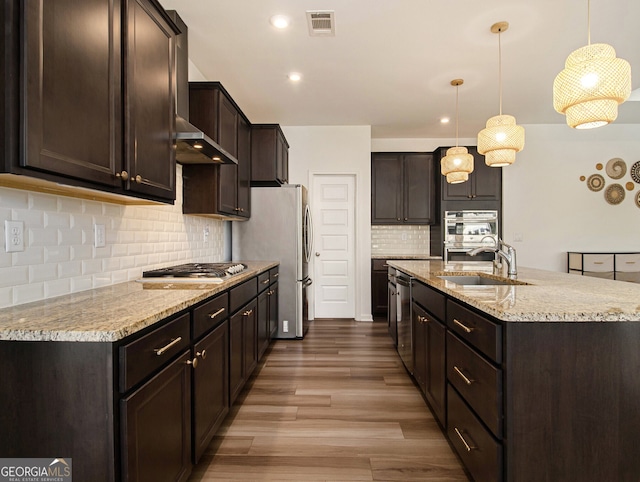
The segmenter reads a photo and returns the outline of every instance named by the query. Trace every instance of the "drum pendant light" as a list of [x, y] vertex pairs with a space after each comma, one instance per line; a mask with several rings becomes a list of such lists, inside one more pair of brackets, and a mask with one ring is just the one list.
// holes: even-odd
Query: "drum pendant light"
[[524, 145], [524, 128], [516, 124], [515, 116], [507, 115], [502, 113], [502, 76], [501, 45], [500, 34], [508, 29], [509, 25], [506, 21], [495, 23], [491, 28], [491, 33], [498, 33], [499, 53], [499, 115], [489, 118], [486, 123], [486, 128], [479, 132], [477, 141], [478, 151], [480, 154], [485, 155], [485, 163], [491, 167], [502, 167], [512, 164], [515, 160], [515, 154], [523, 149]]
[[451, 81], [451, 85], [456, 87], [456, 146], [448, 149], [445, 157], [441, 158], [441, 172], [446, 178], [447, 182], [453, 184], [467, 181], [470, 173], [473, 172], [474, 164], [474, 159], [472, 155], [468, 153], [467, 147], [458, 147], [458, 87], [464, 83], [463, 79], [455, 79]]
[[558, 74], [554, 81], [553, 90], [553, 103], [556, 111], [566, 115], [566, 122], [570, 127], [580, 129], [587, 129], [599, 127], [613, 122], [618, 116], [618, 105], [627, 100], [631, 92], [631, 70], [630, 65], [626, 60], [617, 58], [614, 48], [607, 44], [591, 44], [590, 33], [590, 4], [588, 0], [588, 44], [572, 52], [568, 57], [565, 63], [565, 69]]

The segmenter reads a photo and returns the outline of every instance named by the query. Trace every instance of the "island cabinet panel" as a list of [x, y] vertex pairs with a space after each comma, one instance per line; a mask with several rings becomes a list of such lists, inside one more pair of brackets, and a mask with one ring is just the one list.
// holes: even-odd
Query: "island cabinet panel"
[[443, 322], [445, 311], [445, 296], [422, 283], [414, 280], [412, 284], [412, 313], [414, 332], [414, 375], [423, 392], [435, 417], [442, 426], [446, 426], [446, 327]]
[[533, 323], [507, 323], [505, 327], [506, 372], [505, 445], [506, 480], [519, 482], [560, 481], [600, 482], [605, 480], [629, 482], [637, 481], [640, 473], [640, 460], [636, 441], [640, 426], [640, 413], [638, 409], [640, 353], [638, 342], [640, 338], [640, 324], [636, 322], [537, 322]]
[[388, 307], [388, 269], [387, 260], [379, 259], [372, 259], [371, 285], [372, 305], [372, 314], [375, 316], [386, 316]]

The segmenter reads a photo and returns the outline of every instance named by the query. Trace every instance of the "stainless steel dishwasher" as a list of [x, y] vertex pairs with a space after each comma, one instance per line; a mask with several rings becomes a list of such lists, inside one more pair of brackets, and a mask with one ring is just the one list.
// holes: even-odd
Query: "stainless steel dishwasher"
[[412, 374], [414, 366], [413, 357], [413, 339], [411, 313], [411, 290], [412, 278], [398, 270], [396, 274], [397, 304], [397, 350], [407, 370]]

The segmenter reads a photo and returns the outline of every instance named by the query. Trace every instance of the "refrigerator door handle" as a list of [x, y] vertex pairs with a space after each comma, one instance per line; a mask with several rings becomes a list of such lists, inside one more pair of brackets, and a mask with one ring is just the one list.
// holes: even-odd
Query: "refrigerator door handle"
[[311, 254], [313, 250], [313, 226], [310, 208], [308, 204], [305, 206], [304, 223], [304, 247], [305, 251], [304, 255], [307, 263], [309, 263], [311, 259]]
[[303, 288], [309, 286], [313, 283], [313, 280], [310, 278], [306, 278], [303, 282]]

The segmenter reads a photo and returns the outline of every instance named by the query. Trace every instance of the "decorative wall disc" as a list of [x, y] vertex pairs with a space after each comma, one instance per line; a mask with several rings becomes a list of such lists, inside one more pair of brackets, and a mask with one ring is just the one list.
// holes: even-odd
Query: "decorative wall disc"
[[597, 192], [603, 189], [605, 185], [605, 181], [603, 176], [599, 174], [593, 174], [588, 177], [587, 181], [587, 185], [590, 190]]
[[630, 170], [630, 173], [631, 177], [636, 183], [640, 183], [640, 161], [636, 161], [632, 166]]
[[606, 188], [605, 193], [605, 198], [608, 203], [614, 205], [620, 204], [624, 200], [625, 196], [625, 192], [623, 187], [619, 184], [611, 184]]
[[640, 208], [640, 191], [638, 191], [635, 196], [635, 202], [636, 206]]
[[586, 179], [587, 178], [583, 175], [579, 177], [580, 181], [584, 182]]
[[625, 161], [620, 158], [613, 158], [607, 162], [605, 172], [606, 170], [607, 175], [613, 179], [620, 179], [626, 174], [627, 168]]
[[627, 182], [625, 186], [628, 191], [632, 191], [635, 187], [634, 183], [629, 181], [630, 182]]
[[602, 170], [603, 168], [603, 164], [601, 163], [597, 163], [596, 166], [595, 166], [597, 170]]

